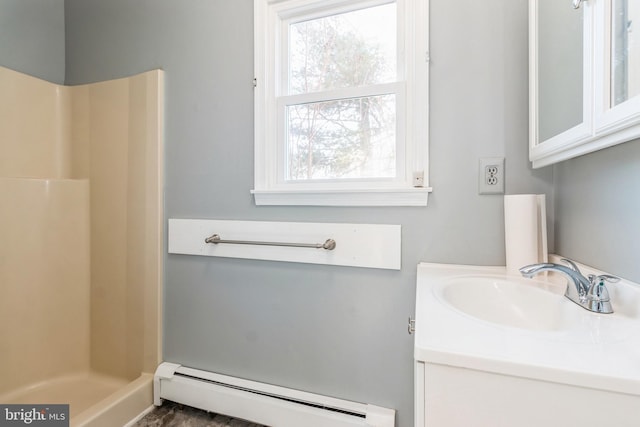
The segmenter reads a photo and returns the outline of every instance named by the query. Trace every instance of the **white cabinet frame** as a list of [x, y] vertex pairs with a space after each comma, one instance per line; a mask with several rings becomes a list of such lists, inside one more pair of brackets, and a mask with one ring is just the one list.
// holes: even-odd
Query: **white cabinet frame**
[[[540, 0], [529, 0], [529, 43], [530, 75], [529, 90], [530, 102], [529, 125], [529, 156], [534, 168], [542, 167], [635, 139], [640, 137], [640, 96], [636, 96], [616, 106], [611, 107], [611, 35], [612, 31], [611, 14], [612, 0], [590, 0], [581, 4], [584, 9], [583, 62], [583, 122], [545, 141], [539, 141], [538, 61], [539, 57], [538, 34], [538, 5]], [[571, 7], [571, 3], [567, 1], [567, 7]]]

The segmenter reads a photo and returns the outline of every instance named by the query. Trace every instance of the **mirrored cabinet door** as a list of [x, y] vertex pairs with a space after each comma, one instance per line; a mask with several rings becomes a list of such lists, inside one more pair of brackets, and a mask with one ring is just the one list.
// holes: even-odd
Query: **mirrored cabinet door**
[[634, 0], [614, 0], [612, 4], [611, 25], [611, 59], [611, 96], [610, 103], [614, 107], [640, 95], [640, 1]]
[[575, 9], [568, 7], [566, 3], [556, 0], [539, 0], [538, 5], [538, 86], [538, 142], [547, 141], [585, 122], [583, 107], [584, 103], [583, 93], [584, 89], [584, 17], [583, 8]]
[[[596, 107], [603, 107], [596, 110], [596, 132], [628, 135], [626, 140], [640, 136], [640, 128], [635, 127], [640, 121], [640, 0], [601, 0], [596, 5], [596, 16], [602, 15], [603, 19], [597, 21], [596, 30], [604, 35], [601, 42], [596, 44], [596, 54], [604, 59], [603, 73], [597, 75], [597, 79], [604, 82], [600, 91], [596, 92]], [[597, 74], [601, 69], [596, 69]], [[622, 143], [625, 138], [620, 138]]]
[[640, 0], [529, 0], [530, 48], [530, 158], [534, 167], [541, 167], [640, 137]]
[[535, 166], [539, 166], [553, 153], [561, 152], [567, 147], [574, 146], [586, 141], [592, 136], [592, 110], [589, 106], [592, 102], [593, 95], [590, 89], [593, 79], [590, 65], [592, 54], [592, 34], [589, 30], [592, 16], [586, 3], [575, 9], [570, 0], [530, 0], [530, 156]]

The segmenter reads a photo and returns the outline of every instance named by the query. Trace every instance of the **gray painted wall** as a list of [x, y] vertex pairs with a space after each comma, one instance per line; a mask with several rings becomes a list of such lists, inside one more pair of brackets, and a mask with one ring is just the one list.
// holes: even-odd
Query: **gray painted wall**
[[402, 224], [402, 271], [392, 271], [186, 256], [167, 256], [165, 278], [164, 359], [217, 372], [397, 409], [399, 427], [413, 426], [413, 338], [406, 333], [407, 317], [415, 313], [415, 267], [419, 261], [478, 264], [504, 264], [502, 196], [477, 196], [477, 163], [480, 156], [506, 156], [507, 193], [544, 192], [552, 196], [552, 169], [532, 171], [527, 158], [527, 1], [431, 0], [431, 184], [434, 189], [427, 208], [256, 207], [249, 192], [253, 184], [253, 71], [253, 0], [66, 0], [66, 83], [80, 84], [125, 76], [155, 68], [166, 70], [166, 217], [321, 222], [382, 223]]
[[65, 12], [66, 16], [66, 82], [76, 84], [125, 76], [159, 67], [167, 70], [166, 129], [166, 217], [394, 223], [403, 225], [403, 268], [401, 272], [175, 256], [167, 258], [165, 300], [165, 360], [233, 375], [396, 408], [400, 427], [412, 426], [412, 338], [405, 334], [406, 317], [414, 311], [415, 265], [420, 261], [485, 264], [503, 264], [502, 198], [476, 195], [477, 157], [506, 155], [507, 192], [556, 192], [555, 225], [556, 252], [640, 283], [640, 225], [640, 140], [555, 165], [555, 186], [550, 168], [532, 171], [526, 157], [527, 101], [526, 0], [487, 2], [431, 0], [431, 183], [435, 189], [428, 208], [300, 208], [254, 207], [248, 190], [252, 187], [252, 5], [250, 0], [187, 1], [67, 0], [54, 0], [2, 0], [0, 4], [0, 65], [58, 83], [65, 81]]
[[8, 68], [56, 83], [63, 83], [65, 74], [65, 51], [64, 0], [0, 0], [0, 66]]
[[640, 139], [561, 163], [556, 166], [555, 187], [557, 192], [556, 211], [556, 247], [558, 253], [605, 271], [640, 283]]

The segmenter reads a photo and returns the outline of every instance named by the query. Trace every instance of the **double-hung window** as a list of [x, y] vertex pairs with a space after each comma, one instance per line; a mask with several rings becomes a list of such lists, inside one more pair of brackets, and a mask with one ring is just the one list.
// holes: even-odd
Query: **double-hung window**
[[255, 188], [253, 192], [257, 205], [407, 206], [423, 206], [427, 204], [428, 184], [428, 0], [255, 0]]

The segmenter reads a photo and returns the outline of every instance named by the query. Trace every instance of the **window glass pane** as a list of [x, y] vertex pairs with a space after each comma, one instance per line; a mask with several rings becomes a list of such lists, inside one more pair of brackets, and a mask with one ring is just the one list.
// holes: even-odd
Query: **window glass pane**
[[339, 88], [352, 87], [396, 81], [396, 3], [383, 5], [296, 23], [290, 25], [289, 54], [289, 94], [297, 94]]
[[287, 106], [287, 179], [292, 181], [328, 179], [389, 178], [396, 176], [396, 106], [395, 95], [382, 95]]

